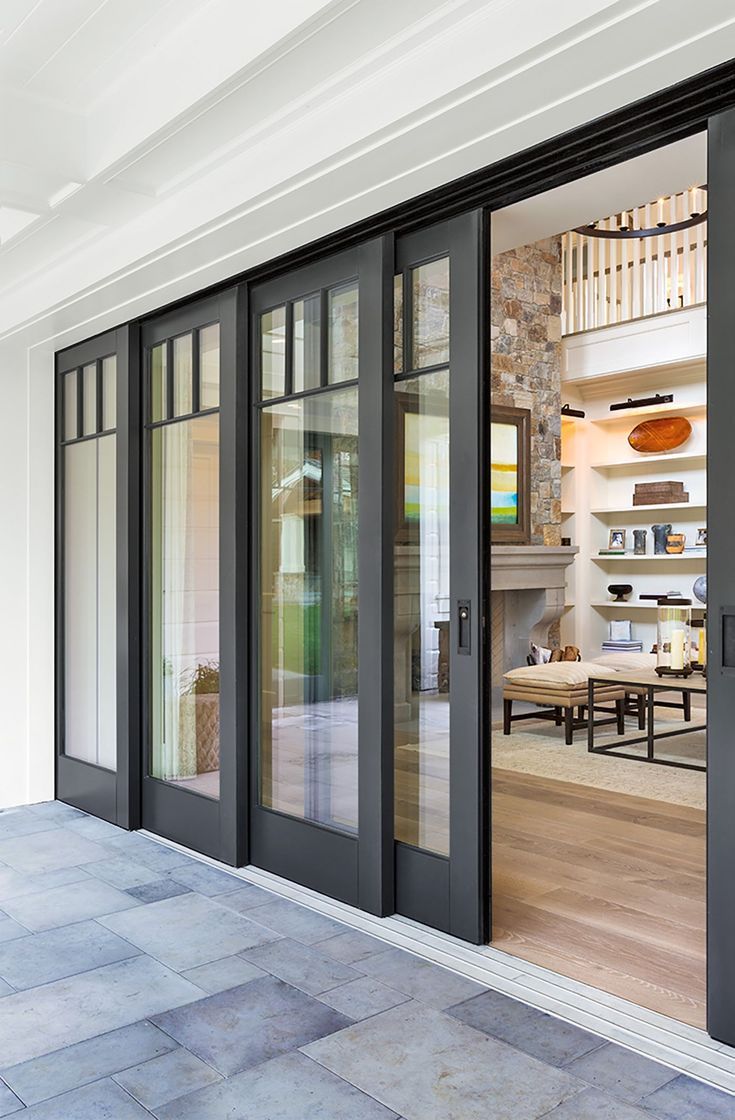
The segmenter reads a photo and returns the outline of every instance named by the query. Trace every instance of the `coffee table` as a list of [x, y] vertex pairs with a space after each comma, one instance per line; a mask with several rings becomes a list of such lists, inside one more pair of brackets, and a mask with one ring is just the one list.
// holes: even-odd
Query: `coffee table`
[[[615, 678], [615, 683], [645, 693], [646, 709], [646, 734], [604, 745], [595, 745], [595, 685], [610, 687], [610, 677], [598, 678], [590, 676], [588, 686], [589, 717], [588, 724], [588, 752], [692, 770], [705, 771], [707, 766], [657, 757], [655, 751], [656, 742], [663, 739], [706, 729], [706, 724], [694, 726], [688, 723], [678, 729], [656, 732], [655, 727], [655, 694], [661, 692], [674, 691], [689, 695], [696, 693], [707, 695], [707, 680], [698, 673], [685, 678], [660, 677], [654, 672], [621, 672]], [[647, 749], [646, 754], [634, 754], [620, 749], [645, 742]]]

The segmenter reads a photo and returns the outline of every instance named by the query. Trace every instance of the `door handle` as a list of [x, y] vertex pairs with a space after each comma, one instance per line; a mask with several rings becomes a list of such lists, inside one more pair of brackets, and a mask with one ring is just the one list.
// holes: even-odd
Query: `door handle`
[[457, 605], [457, 632], [458, 636], [457, 647], [457, 652], [460, 654], [470, 655], [471, 651], [471, 600], [458, 600]]

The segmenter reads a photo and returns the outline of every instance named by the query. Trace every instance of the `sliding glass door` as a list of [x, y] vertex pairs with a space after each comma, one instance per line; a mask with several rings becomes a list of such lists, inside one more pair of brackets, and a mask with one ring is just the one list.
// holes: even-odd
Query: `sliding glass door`
[[[225, 858], [232, 837], [222, 835], [221, 790], [235, 766], [236, 742], [223, 735], [223, 677], [232, 667], [223, 663], [221, 636], [223, 506], [219, 482], [233, 467], [222, 468], [220, 400], [223, 367], [223, 334], [234, 335], [234, 296], [229, 294], [144, 325], [142, 338], [145, 433], [145, 561], [144, 600], [146, 749], [144, 753], [142, 812], [143, 826], [219, 858]], [[230, 342], [226, 351], [232, 367], [235, 349]]]

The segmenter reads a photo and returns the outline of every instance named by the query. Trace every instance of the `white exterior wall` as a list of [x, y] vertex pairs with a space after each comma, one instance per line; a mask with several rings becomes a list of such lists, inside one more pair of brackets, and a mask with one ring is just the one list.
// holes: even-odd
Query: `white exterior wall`
[[[202, 173], [148, 196], [131, 218], [122, 204], [116, 218], [63, 244], [53, 221], [45, 227], [46, 249], [16, 272], [13, 254], [0, 255], [0, 708], [0, 807], [53, 796], [54, 473], [53, 352], [69, 345], [559, 133], [735, 56], [735, 15], [730, 0], [709, 0], [696, 6], [677, 0], [569, 0], [558, 6], [543, 0], [451, 0], [433, 11], [433, 25], [405, 46], [396, 35], [366, 59], [330, 76], [331, 85], [315, 73], [313, 98], [300, 98], [263, 128], [222, 149]], [[115, 114], [94, 120], [108, 147], [117, 139]], [[98, 195], [79, 192], [76, 207], [93, 207]], [[217, 7], [234, 8], [218, 0], [206, 7], [215, 22]], [[232, 136], [237, 136], [240, 108], [233, 105]], [[150, 104], [155, 104], [156, 86], [148, 88]], [[286, 55], [274, 68], [292, 65]]]

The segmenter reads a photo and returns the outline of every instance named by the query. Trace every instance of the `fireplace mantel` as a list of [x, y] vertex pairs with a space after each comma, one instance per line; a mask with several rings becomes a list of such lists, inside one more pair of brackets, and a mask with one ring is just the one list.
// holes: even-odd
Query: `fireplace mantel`
[[577, 546], [513, 545], [491, 545], [491, 591], [564, 589], [566, 582], [566, 570], [572, 563], [579, 550]]

